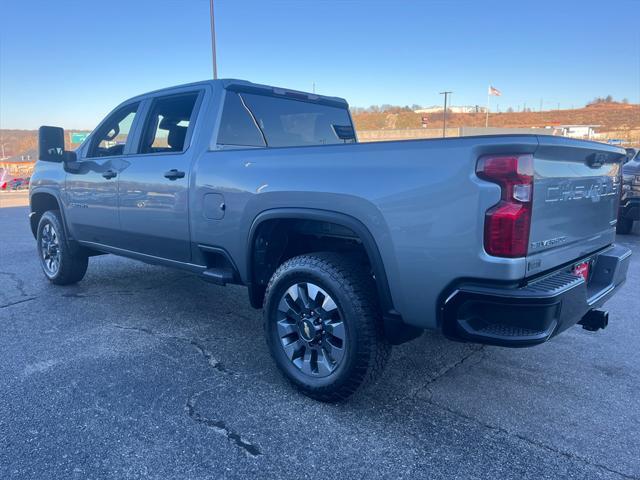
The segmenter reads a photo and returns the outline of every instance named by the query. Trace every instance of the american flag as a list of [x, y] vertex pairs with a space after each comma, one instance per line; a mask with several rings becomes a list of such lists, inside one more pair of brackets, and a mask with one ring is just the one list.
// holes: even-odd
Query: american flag
[[501, 96], [501, 92], [499, 90], [492, 86], [489, 86], [488, 91], [488, 95], [495, 96]]

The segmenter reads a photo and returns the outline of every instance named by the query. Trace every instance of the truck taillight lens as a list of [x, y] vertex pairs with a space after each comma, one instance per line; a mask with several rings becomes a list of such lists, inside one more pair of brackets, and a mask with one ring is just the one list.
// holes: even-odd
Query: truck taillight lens
[[479, 178], [500, 185], [502, 193], [500, 201], [486, 212], [485, 219], [484, 242], [485, 251], [492, 256], [507, 257], [511, 258], [526, 256], [528, 248], [531, 220], [533, 189], [533, 156], [529, 154], [522, 155], [491, 155], [481, 157], [478, 161], [476, 171]]

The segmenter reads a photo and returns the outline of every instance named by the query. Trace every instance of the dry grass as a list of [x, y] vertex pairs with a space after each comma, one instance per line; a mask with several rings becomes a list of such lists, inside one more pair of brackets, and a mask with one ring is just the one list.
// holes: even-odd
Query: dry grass
[[[578, 124], [601, 125], [596, 131], [610, 132], [615, 136], [625, 138], [629, 135], [634, 136], [640, 131], [640, 105], [613, 103], [591, 105], [582, 109], [557, 110], [538, 112], [491, 113], [489, 125], [493, 127], [540, 127], [570, 124]], [[376, 113], [362, 113], [353, 115], [357, 130], [380, 130], [391, 129], [420, 128], [423, 114], [418, 114], [411, 112], [403, 112], [395, 113], [380, 112]], [[461, 114], [448, 113], [447, 118], [447, 125], [451, 127], [483, 127], [485, 123], [485, 113]], [[443, 113], [426, 114], [430, 127], [436, 127], [442, 124]]]

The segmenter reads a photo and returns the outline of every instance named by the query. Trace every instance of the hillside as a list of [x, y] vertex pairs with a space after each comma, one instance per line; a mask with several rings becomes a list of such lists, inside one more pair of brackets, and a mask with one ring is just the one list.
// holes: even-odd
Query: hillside
[[[606, 132], [609, 138], [621, 138], [635, 142], [640, 142], [640, 105], [611, 102], [600, 102], [578, 109], [535, 112], [507, 112], [490, 114], [489, 125], [493, 127], [540, 127], [571, 124], [581, 124], [600, 125], [597, 132]], [[386, 112], [359, 112], [352, 114], [357, 131], [370, 130], [421, 128], [423, 115], [428, 117], [428, 126], [436, 128], [442, 125], [443, 113], [417, 114], [408, 109], [396, 108]], [[0, 144], [5, 144], [5, 154], [9, 157], [19, 156], [30, 150], [37, 149], [37, 130], [0, 130]], [[450, 127], [481, 127], [485, 125], [485, 113], [461, 114], [448, 113], [446, 124]], [[67, 140], [71, 132], [67, 131]]]
[[[37, 150], [38, 134], [37, 130], [26, 130], [0, 129], [0, 145], [4, 144], [4, 152], [6, 156], [13, 160], [28, 152]], [[67, 142], [69, 142], [70, 134], [79, 130], [73, 130], [71, 131], [65, 131], [65, 137]], [[74, 149], [77, 145], [67, 145]]]
[[[540, 112], [508, 112], [490, 114], [489, 125], [495, 127], [540, 127], [571, 124], [580, 124], [601, 125], [596, 131], [609, 132], [618, 131], [622, 134], [630, 130], [640, 130], [640, 105], [616, 103], [598, 103], [580, 109], [544, 111]], [[423, 115], [428, 117], [428, 127], [437, 127], [442, 125], [443, 113], [419, 114], [408, 111], [395, 110], [395, 113], [387, 112], [369, 112], [357, 113], [353, 115], [357, 130], [371, 130], [417, 128], [421, 127]], [[472, 127], [481, 127], [485, 125], [485, 113], [459, 114], [447, 113], [447, 125], [451, 127], [467, 126]]]

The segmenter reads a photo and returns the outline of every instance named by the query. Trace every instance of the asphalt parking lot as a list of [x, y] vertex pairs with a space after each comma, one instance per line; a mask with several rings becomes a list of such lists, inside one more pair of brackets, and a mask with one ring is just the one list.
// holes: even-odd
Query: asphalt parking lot
[[618, 239], [635, 251], [626, 285], [607, 305], [612, 318], [608, 329], [594, 334], [575, 327], [543, 346], [516, 350], [451, 343], [433, 332], [396, 349], [381, 381], [344, 404], [325, 405], [300, 396], [280, 375], [269, 357], [262, 334], [261, 314], [249, 307], [245, 288], [212, 286], [184, 273], [111, 256], [92, 257], [86, 279], [72, 287], [54, 287], [45, 280], [35, 256], [35, 244], [27, 225], [27, 206], [3, 206], [0, 219], [0, 479], [55, 478], [341, 478], [578, 478], [640, 478], [640, 232]]

